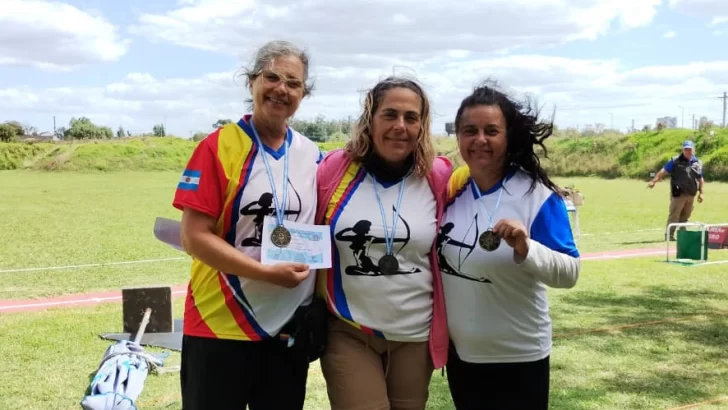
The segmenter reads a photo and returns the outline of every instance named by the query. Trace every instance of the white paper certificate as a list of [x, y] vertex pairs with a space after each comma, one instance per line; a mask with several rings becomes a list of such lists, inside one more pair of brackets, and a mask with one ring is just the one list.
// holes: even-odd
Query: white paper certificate
[[330, 227], [326, 225], [312, 225], [284, 220], [284, 225], [289, 231], [291, 235], [291, 242], [285, 247], [279, 248], [272, 244], [270, 237], [271, 232], [277, 225], [276, 219], [270, 216], [264, 218], [262, 236], [261, 259], [262, 264], [270, 265], [281, 263], [291, 262], [308, 264], [311, 269], [329, 268], [332, 266], [331, 259]]

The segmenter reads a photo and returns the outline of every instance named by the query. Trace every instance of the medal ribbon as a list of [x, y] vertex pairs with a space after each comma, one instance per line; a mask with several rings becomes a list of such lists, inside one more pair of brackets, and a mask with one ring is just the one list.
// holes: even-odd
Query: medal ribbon
[[503, 191], [503, 181], [501, 181], [501, 186], [499, 189], [499, 193], [495, 207], [493, 211], [493, 215], [490, 215], [481, 200], [482, 198], [481, 193], [479, 188], [472, 178], [470, 180], [477, 197], [477, 205], [481, 208], [488, 218], [488, 230], [492, 230], [493, 226], [493, 219], [499, 207]]
[[386, 251], [386, 255], [392, 255], [393, 243], [400, 212], [400, 208], [403, 197], [403, 194], [407, 176], [404, 177], [400, 183], [399, 194], [396, 209], [392, 211], [394, 215], [393, 226], [390, 236], [388, 228], [386, 217], [383, 205], [378, 190], [378, 183], [375, 177], [371, 173], [370, 175], [373, 181], [375, 196], [379, 206], [384, 230]]
[[288, 189], [289, 159], [287, 142], [292, 137], [290, 128], [287, 128], [287, 133], [283, 144], [284, 152], [283, 156], [284, 160], [283, 185], [282, 204], [278, 200], [276, 186], [272, 171], [267, 157], [268, 155], [259, 137], [251, 116], [250, 122], [256, 143], [259, 147], [271, 188], [276, 214], [276, 218], [278, 226], [283, 226], [283, 222], [285, 213], [284, 207], [287, 205]]

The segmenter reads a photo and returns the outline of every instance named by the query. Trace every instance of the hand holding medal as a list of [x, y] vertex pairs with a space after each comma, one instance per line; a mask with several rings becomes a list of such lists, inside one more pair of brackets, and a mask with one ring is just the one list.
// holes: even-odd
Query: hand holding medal
[[497, 201], [492, 215], [488, 213], [481, 201], [482, 199], [479, 188], [471, 178], [472, 184], [478, 198], [476, 203], [483, 208], [484, 213], [488, 216], [489, 222], [488, 229], [479, 236], [478, 241], [482, 249], [489, 252], [496, 250], [500, 246], [502, 238], [513, 249], [519, 257], [524, 258], [527, 256], [529, 247], [528, 244], [528, 233], [525, 227], [520, 221], [511, 219], [501, 219], [493, 226], [493, 217], [499, 207], [503, 191], [503, 186], [500, 187]]
[[511, 219], [500, 219], [495, 225], [492, 232], [494, 232], [498, 237], [503, 239], [516, 253], [521, 258], [526, 258], [529, 250], [529, 237], [527, 229], [525, 227], [520, 221]]

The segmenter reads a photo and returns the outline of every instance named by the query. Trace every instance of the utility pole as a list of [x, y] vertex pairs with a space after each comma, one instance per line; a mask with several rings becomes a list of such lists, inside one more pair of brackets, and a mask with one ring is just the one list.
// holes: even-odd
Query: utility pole
[[726, 103], [728, 99], [728, 92], [724, 92], [722, 97], [718, 97], [718, 98], [723, 100], [723, 116], [722, 127], [725, 128], [726, 126]]
[[692, 129], [694, 130], [696, 128], [695, 125], [695, 114], [692, 114]]
[[631, 132], [635, 132], [635, 121], [636, 120], [632, 119], [632, 123]]

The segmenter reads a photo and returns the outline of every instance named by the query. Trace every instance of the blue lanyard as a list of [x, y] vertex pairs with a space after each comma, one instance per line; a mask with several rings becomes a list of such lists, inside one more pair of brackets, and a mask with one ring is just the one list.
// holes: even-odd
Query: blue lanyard
[[287, 129], [287, 133], [283, 143], [284, 152], [283, 157], [284, 157], [283, 190], [283, 194], [282, 205], [278, 200], [276, 187], [274, 179], [267, 156], [268, 155], [259, 137], [251, 116], [250, 122], [254, 137], [258, 146], [261, 151], [261, 155], [264, 163], [271, 188], [272, 194], [274, 201], [278, 226], [282, 226], [285, 213], [284, 207], [287, 205], [288, 189], [289, 157], [287, 143], [291, 133], [290, 129]]
[[404, 189], [406, 182], [407, 174], [400, 183], [399, 194], [397, 204], [395, 209], [393, 212], [394, 214], [393, 227], [390, 235], [387, 225], [387, 222], [384, 208], [377, 187], [378, 183], [374, 175], [370, 174], [373, 181], [375, 196], [379, 206], [384, 230], [386, 251], [388, 255], [392, 255], [392, 251], [394, 239], [396, 232], [397, 223], [399, 219], [401, 201], [402, 203]]
[[475, 183], [471, 177], [470, 181], [476, 193], [477, 199], [477, 204], [485, 213], [488, 218], [488, 222], [489, 224], [488, 229], [493, 229], [493, 218], [499, 207], [503, 191], [503, 186], [504, 180], [500, 181], [502, 186], [499, 189], [499, 193], [495, 207], [493, 211], [493, 215], [490, 215], [485, 208], [485, 207], [481, 200], [482, 198], [479, 187]]

